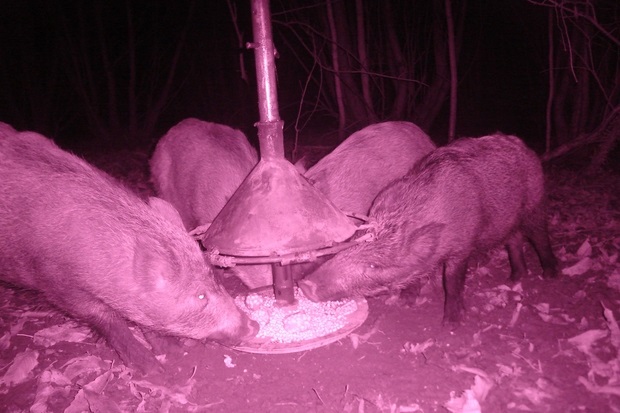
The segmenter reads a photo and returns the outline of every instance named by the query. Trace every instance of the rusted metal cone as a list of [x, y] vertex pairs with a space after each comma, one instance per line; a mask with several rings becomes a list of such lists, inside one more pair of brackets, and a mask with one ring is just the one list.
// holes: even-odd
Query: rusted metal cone
[[272, 256], [324, 248], [345, 240], [352, 236], [357, 229], [356, 225], [303, 177], [290, 162], [282, 158], [262, 159], [231, 198], [216, 218], [201, 240], [207, 249], [216, 249], [221, 254], [240, 256]]

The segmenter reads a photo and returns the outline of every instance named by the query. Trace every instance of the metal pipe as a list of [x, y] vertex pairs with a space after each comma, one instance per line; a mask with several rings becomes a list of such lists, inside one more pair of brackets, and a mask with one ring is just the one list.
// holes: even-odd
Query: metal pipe
[[[252, 0], [252, 15], [254, 43], [250, 46], [254, 48], [257, 80], [260, 121], [257, 123], [261, 160], [279, 158], [284, 160], [283, 129], [283, 123], [279, 117], [275, 69], [275, 51], [272, 34], [269, 0]], [[272, 270], [274, 285], [274, 290], [276, 301], [283, 305], [292, 305], [295, 301], [292, 275], [289, 267], [273, 263]]]
[[276, 157], [284, 158], [283, 133], [283, 123], [280, 119], [279, 114], [277, 96], [277, 85], [275, 73], [275, 51], [272, 35], [269, 0], [252, 0], [252, 15], [254, 42], [247, 46], [254, 49], [257, 80], [260, 121], [257, 124], [260, 147], [260, 153], [262, 160]]
[[294, 282], [290, 265], [282, 265], [275, 263], [272, 266], [272, 272], [274, 280], [274, 294], [277, 305], [291, 305], [295, 303], [294, 292]]

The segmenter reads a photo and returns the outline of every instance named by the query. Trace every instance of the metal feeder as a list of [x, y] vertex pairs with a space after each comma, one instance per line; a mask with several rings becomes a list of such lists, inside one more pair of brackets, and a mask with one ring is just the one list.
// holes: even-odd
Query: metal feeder
[[[207, 250], [212, 263], [222, 266], [271, 263], [276, 303], [281, 306], [295, 305], [294, 284], [289, 264], [306, 260], [347, 247], [350, 243], [338, 245], [352, 236], [359, 229], [357, 225], [308, 182], [284, 156], [283, 141], [283, 122], [279, 119], [276, 91], [274, 54], [268, 0], [252, 0], [254, 43], [247, 45], [255, 50], [259, 102], [260, 120], [257, 124], [261, 159], [214, 220], [202, 238], [203, 245]], [[348, 327], [353, 329], [363, 322], [367, 313], [367, 305], [360, 323]], [[359, 307], [364, 309], [365, 301]], [[324, 251], [317, 255], [316, 250]]]
[[[293, 262], [301, 262], [304, 256], [311, 260], [312, 254], [302, 254], [309, 251], [330, 247], [349, 238], [357, 229], [356, 225], [301, 176], [290, 162], [282, 158], [262, 159], [234, 194], [210, 226], [202, 241], [212, 260], [219, 265], [226, 266], [226, 261], [239, 265], [254, 263], [265, 263], [265, 258], [272, 263], [272, 271], [274, 282], [276, 299], [282, 304], [294, 302], [292, 277], [289, 264]], [[214, 249], [223, 261], [215, 257]]]

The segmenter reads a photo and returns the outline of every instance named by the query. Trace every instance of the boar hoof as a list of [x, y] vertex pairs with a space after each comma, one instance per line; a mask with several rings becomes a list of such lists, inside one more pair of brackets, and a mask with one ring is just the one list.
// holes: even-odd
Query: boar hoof
[[442, 322], [443, 327], [452, 331], [456, 330], [462, 323], [464, 316], [464, 310], [460, 309], [455, 309], [452, 311], [445, 311], [444, 316]]
[[544, 268], [543, 271], [542, 277], [545, 279], [553, 279], [558, 278], [558, 272], [556, 268]]
[[461, 326], [461, 322], [456, 321], [452, 321], [444, 320], [442, 323], [442, 327], [446, 330], [451, 331], [451, 332], [456, 330]]
[[183, 350], [183, 343], [180, 338], [176, 337], [163, 335], [153, 331], [149, 331], [144, 333], [144, 335], [149, 344], [151, 345], [153, 353], [158, 355], [165, 354], [171, 354], [175, 353], [180, 354]]
[[140, 372], [145, 375], [164, 373], [164, 369], [161, 363], [156, 358], [153, 353], [136, 340], [132, 338], [125, 346], [122, 350], [117, 346], [113, 346], [115, 347], [124, 363], [128, 366], [136, 369]]

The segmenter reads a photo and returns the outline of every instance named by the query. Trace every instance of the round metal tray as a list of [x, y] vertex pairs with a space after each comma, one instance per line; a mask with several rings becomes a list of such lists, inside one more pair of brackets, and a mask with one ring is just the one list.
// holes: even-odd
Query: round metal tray
[[[345, 317], [345, 325], [338, 330], [325, 335], [305, 340], [286, 343], [275, 342], [265, 338], [255, 338], [231, 348], [244, 352], [263, 354], [283, 354], [304, 351], [324, 346], [344, 338], [364, 323], [368, 315], [368, 302], [362, 297], [351, 299], [358, 305], [356, 310]], [[264, 294], [270, 294], [267, 290]]]

